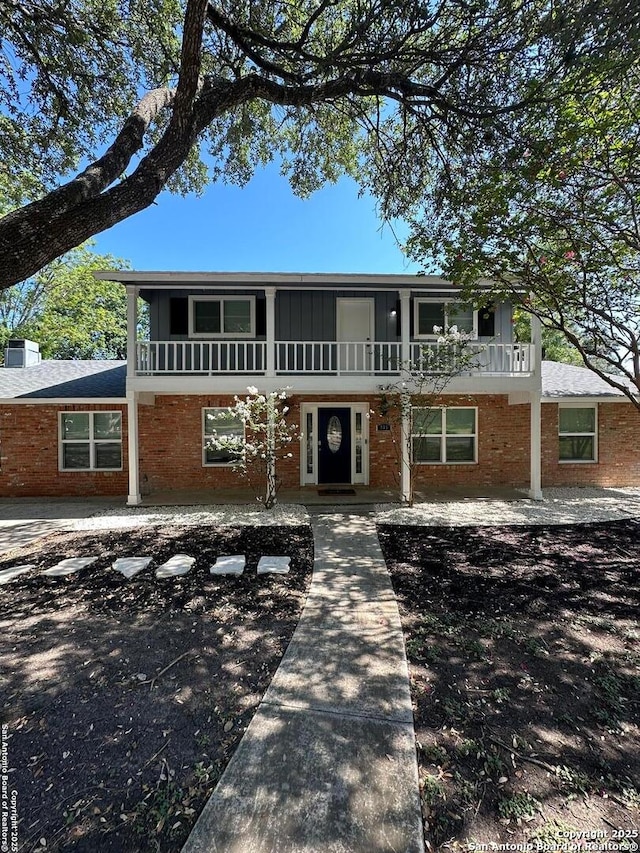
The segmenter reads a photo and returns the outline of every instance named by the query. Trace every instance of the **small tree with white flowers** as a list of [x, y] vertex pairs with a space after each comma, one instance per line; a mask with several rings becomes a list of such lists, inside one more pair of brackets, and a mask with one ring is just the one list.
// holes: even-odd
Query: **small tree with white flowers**
[[[228, 453], [232, 461], [232, 467], [246, 479], [257, 494], [257, 479], [264, 488], [264, 496], [258, 495], [258, 501], [263, 502], [265, 509], [271, 509], [277, 501], [277, 495], [281, 482], [277, 475], [277, 461], [283, 459], [292, 458], [291, 443], [299, 438], [298, 425], [287, 421], [290, 410], [286, 403], [288, 396], [286, 390], [273, 391], [267, 394], [260, 393], [256, 387], [247, 387], [248, 394], [244, 399], [234, 396], [234, 405], [219, 413], [206, 415], [213, 430], [206, 443], [209, 448]], [[244, 429], [242, 435], [225, 431], [225, 424], [242, 422]]]
[[[400, 365], [400, 380], [380, 387], [381, 394], [378, 415], [395, 420], [401, 440], [393, 439], [399, 465], [401, 502], [409, 506], [413, 506], [415, 478], [417, 465], [414, 442], [428, 437], [430, 428], [436, 419], [441, 404], [441, 396], [454, 378], [476, 367], [481, 351], [478, 347], [469, 348], [470, 335], [454, 325], [448, 327], [433, 326], [433, 333], [438, 336], [432, 345], [422, 345], [411, 361]], [[417, 401], [420, 415], [415, 412]]]

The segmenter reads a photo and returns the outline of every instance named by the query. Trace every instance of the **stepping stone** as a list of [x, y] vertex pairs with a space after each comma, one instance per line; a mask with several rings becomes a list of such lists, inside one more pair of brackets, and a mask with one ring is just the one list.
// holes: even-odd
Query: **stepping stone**
[[289, 573], [291, 558], [284, 556], [262, 556], [259, 561], [257, 571], [258, 575], [267, 573], [284, 574]]
[[234, 575], [238, 576], [243, 573], [246, 563], [245, 555], [233, 555], [231, 556], [218, 557], [214, 565], [209, 568], [212, 575]]
[[8, 583], [15, 578], [35, 568], [35, 564], [24, 564], [8, 568], [0, 571], [0, 585]]
[[96, 562], [99, 557], [95, 556], [87, 558], [68, 558], [61, 561], [54, 566], [42, 572], [42, 575], [53, 577], [62, 577], [70, 575]]
[[152, 561], [153, 557], [125, 557], [116, 559], [112, 565], [112, 569], [119, 572], [128, 579], [133, 577], [140, 572], [149, 566]]
[[172, 557], [166, 562], [157, 568], [156, 573], [156, 578], [161, 579], [171, 577], [186, 575], [194, 563], [196, 558], [183, 554], [177, 554]]

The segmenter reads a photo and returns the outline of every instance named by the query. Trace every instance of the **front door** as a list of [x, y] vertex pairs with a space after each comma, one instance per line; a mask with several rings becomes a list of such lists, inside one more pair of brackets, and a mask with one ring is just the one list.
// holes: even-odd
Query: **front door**
[[370, 298], [340, 298], [336, 299], [337, 311], [338, 364], [340, 373], [370, 373], [372, 368], [372, 341], [374, 337], [374, 300]]
[[351, 483], [351, 408], [318, 408], [318, 484], [337, 483]]

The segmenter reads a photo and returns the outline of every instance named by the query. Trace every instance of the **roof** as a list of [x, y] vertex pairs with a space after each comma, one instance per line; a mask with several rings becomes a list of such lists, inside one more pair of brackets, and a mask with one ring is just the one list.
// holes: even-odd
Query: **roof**
[[45, 360], [38, 364], [23, 368], [0, 368], [0, 400], [14, 399], [125, 398], [126, 361], [106, 360], [71, 360], [67, 361]]
[[[621, 391], [613, 387], [595, 373], [585, 367], [550, 361], [542, 361], [542, 397], [549, 399], [572, 397], [617, 398], [628, 399]], [[630, 384], [625, 377], [613, 377], [622, 384]]]
[[[113, 360], [71, 360], [67, 361], [45, 360], [39, 364], [24, 368], [0, 368], [0, 400], [23, 399], [112, 399], [125, 398], [126, 362]], [[542, 361], [542, 397], [547, 400], [565, 398], [606, 398], [624, 400], [625, 396], [587, 368], [550, 361]]]
[[[146, 271], [113, 270], [93, 272], [96, 279], [114, 281], [125, 284], [156, 288], [222, 288], [226, 287], [261, 288], [272, 286], [282, 289], [346, 288], [351, 289], [398, 289], [456, 291], [460, 289], [450, 281], [439, 276], [408, 274], [313, 273], [259, 272]], [[479, 287], [490, 287], [490, 282], [481, 280]]]

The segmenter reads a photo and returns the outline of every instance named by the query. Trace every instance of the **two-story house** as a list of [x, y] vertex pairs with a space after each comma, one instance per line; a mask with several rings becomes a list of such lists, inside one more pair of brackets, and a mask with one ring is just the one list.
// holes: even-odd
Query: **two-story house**
[[[242, 484], [227, 455], [211, 447], [208, 441], [214, 422], [206, 416], [228, 407], [252, 385], [264, 392], [288, 388], [291, 421], [299, 425], [300, 441], [278, 471], [284, 487], [313, 489], [337, 485], [406, 490], [410, 455], [417, 488], [425, 492], [453, 487], [523, 487], [538, 499], [543, 485], [630, 485], [640, 481], [640, 456], [635, 439], [638, 413], [626, 399], [585, 369], [542, 363], [539, 330], [534, 322], [532, 343], [514, 343], [510, 303], [463, 306], [454, 285], [438, 277], [397, 275], [151, 272], [96, 272], [97, 277], [122, 283], [128, 293], [128, 353], [126, 365], [106, 362], [45, 362], [18, 370], [0, 370], [1, 488], [3, 494], [127, 494], [129, 503], [137, 505], [145, 494], [184, 489], [220, 490]], [[455, 325], [467, 335], [464, 359], [442, 379], [439, 334], [433, 329]], [[389, 401], [405, 381], [412, 396], [413, 413], [399, 415]], [[149, 305], [150, 340], [137, 338], [139, 297]], [[415, 384], [410, 377], [422, 369], [423, 382]], [[418, 396], [436, 387], [438, 398]], [[428, 365], [440, 364], [431, 381]]]

